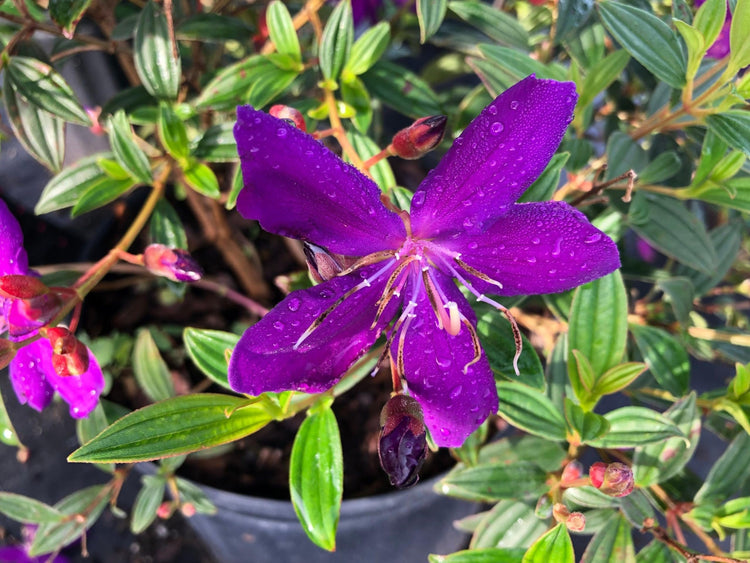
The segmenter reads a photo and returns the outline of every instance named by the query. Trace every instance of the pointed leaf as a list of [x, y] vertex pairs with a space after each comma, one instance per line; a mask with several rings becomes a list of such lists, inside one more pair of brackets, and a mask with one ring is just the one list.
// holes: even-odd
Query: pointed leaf
[[424, 44], [430, 37], [436, 33], [443, 21], [447, 8], [447, 0], [417, 0], [417, 13], [420, 30], [420, 43]]
[[173, 52], [173, 46], [170, 40], [166, 16], [155, 4], [153, 0], [149, 0], [140, 13], [135, 31], [134, 42], [134, 59], [137, 73], [147, 91], [153, 96], [163, 99], [176, 99], [181, 79], [181, 62], [178, 53]]
[[73, 165], [68, 166], [49, 181], [43, 190], [39, 200], [36, 205], [34, 211], [38, 215], [74, 206], [84, 192], [108, 178], [97, 163], [102, 158], [112, 158], [112, 153], [99, 153], [80, 160]]
[[668, 391], [677, 397], [681, 397], [687, 393], [689, 389], [690, 367], [688, 354], [682, 344], [664, 330], [653, 327], [633, 324], [629, 327], [639, 349], [650, 371], [661, 387]]
[[142, 486], [137, 495], [133, 506], [131, 520], [130, 529], [133, 534], [138, 534], [145, 530], [156, 518], [158, 509], [162, 501], [166, 485], [166, 481], [162, 476], [146, 475], [142, 479]]
[[192, 152], [192, 156], [202, 161], [213, 162], [233, 162], [238, 160], [238, 155], [236, 142], [234, 138], [233, 131], [234, 123], [230, 122], [212, 126], [206, 130], [195, 148]]
[[440, 555], [430, 554], [428, 559], [429, 563], [517, 563], [522, 557], [525, 551], [524, 549], [514, 548], [482, 548], [476, 549], [464, 550], [446, 555]]
[[227, 379], [228, 361], [228, 352], [232, 351], [239, 340], [239, 336], [228, 332], [187, 327], [182, 334], [186, 350], [191, 359], [204, 375], [216, 383], [231, 390]]
[[7, 492], [0, 492], [0, 512], [9, 518], [19, 522], [31, 524], [40, 524], [46, 522], [58, 522], [65, 516], [55, 508], [32, 498], [18, 494]]
[[742, 151], [746, 156], [750, 156], [750, 116], [746, 110], [730, 110], [720, 113], [709, 115], [706, 120], [709, 129], [726, 142], [729, 146]]
[[269, 4], [266, 13], [266, 22], [268, 29], [268, 33], [278, 52], [290, 56], [296, 62], [301, 63], [302, 58], [299, 41], [297, 35], [292, 19], [286, 6], [280, 0], [275, 0]]
[[381, 22], [367, 30], [352, 44], [351, 55], [344, 68], [343, 73], [345, 74], [349, 73], [357, 76], [363, 74], [373, 66], [380, 58], [387, 48], [390, 41], [390, 25], [386, 22]]
[[725, 452], [714, 464], [704, 482], [694, 498], [695, 504], [721, 503], [741, 489], [750, 476], [750, 435], [742, 431], [731, 443]]
[[65, 37], [71, 38], [77, 24], [90, 4], [92, 0], [49, 0], [49, 12], [52, 19], [59, 27], [63, 29]]
[[165, 199], [160, 199], [155, 208], [151, 217], [149, 235], [152, 243], [156, 243], [163, 244], [172, 248], [187, 249], [187, 236], [178, 215], [172, 206]]
[[557, 563], [574, 563], [574, 553], [572, 543], [568, 532], [564, 524], [560, 523], [539, 538], [527, 551], [523, 556], [522, 563], [549, 563], [554, 560]]
[[541, 469], [534, 463], [526, 461], [519, 461], [502, 464], [494, 463], [482, 464], [468, 468], [460, 468], [452, 471], [435, 485], [435, 490], [442, 494], [462, 499], [476, 501], [493, 502], [504, 499], [517, 499], [536, 496], [542, 493], [545, 487], [546, 472]]
[[116, 159], [129, 174], [142, 183], [149, 184], [152, 182], [152, 174], [147, 156], [137, 144], [135, 140], [135, 135], [124, 111], [119, 109], [112, 117], [110, 121], [110, 140]]
[[621, 514], [616, 513], [600, 531], [595, 534], [584, 553], [580, 563], [635, 563], [635, 551], [630, 532], [630, 525]]
[[324, 79], [337, 81], [340, 73], [349, 58], [353, 40], [353, 25], [351, 5], [350, 0], [341, 0], [334, 9], [329, 18], [324, 29], [319, 49], [319, 63]]
[[662, 441], [674, 437], [679, 437], [686, 441], [684, 434], [670, 419], [659, 413], [650, 409], [642, 407], [622, 407], [604, 415], [610, 424], [610, 429], [603, 437], [589, 442], [592, 446], [602, 448], [631, 448], [649, 443]]
[[509, 548], [529, 547], [533, 541], [547, 530], [547, 524], [535, 516], [534, 508], [525, 503], [511, 500], [502, 500], [493, 507], [482, 519], [473, 534], [470, 546], [473, 550], [492, 547]]
[[548, 398], [540, 392], [522, 384], [500, 381], [496, 383], [499, 399], [498, 414], [513, 425], [535, 435], [552, 440], [564, 440], [566, 436], [566, 429], [565, 420], [562, 415]]
[[478, 2], [470, 1], [452, 1], [447, 4], [451, 11], [469, 24], [475, 27], [500, 44], [516, 47], [526, 50], [529, 42], [529, 35], [525, 28], [513, 17], [492, 6]]

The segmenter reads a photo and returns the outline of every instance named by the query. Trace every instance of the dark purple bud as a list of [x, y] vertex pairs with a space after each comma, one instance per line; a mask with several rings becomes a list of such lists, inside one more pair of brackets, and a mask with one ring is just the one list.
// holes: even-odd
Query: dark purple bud
[[344, 269], [337, 257], [321, 247], [305, 241], [303, 241], [304, 251], [311, 276], [317, 284], [331, 279], [337, 275]]
[[381, 430], [378, 447], [381, 466], [388, 475], [392, 485], [398, 488], [407, 488], [417, 483], [419, 479], [419, 471], [424, 461], [427, 449], [424, 422], [420, 406], [415, 399], [405, 395], [393, 395], [386, 404], [381, 412], [380, 422]]
[[151, 244], [145, 250], [143, 254], [144, 265], [154, 274], [165, 277], [174, 281], [186, 282], [197, 281], [203, 276], [203, 270], [186, 250], [175, 248], [171, 248], [161, 244]]
[[419, 118], [410, 126], [400, 131], [394, 135], [390, 148], [393, 154], [405, 159], [415, 159], [419, 158], [436, 147], [441, 141], [444, 135], [447, 121], [447, 117], [441, 115]]

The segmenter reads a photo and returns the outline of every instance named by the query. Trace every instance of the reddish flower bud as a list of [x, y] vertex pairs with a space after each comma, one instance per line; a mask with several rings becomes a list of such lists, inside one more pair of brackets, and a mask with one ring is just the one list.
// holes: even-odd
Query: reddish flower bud
[[173, 507], [171, 502], [166, 501], [161, 503], [157, 510], [156, 514], [158, 518], [163, 519], [167, 519], [171, 516]]
[[573, 532], [580, 532], [584, 531], [586, 522], [584, 513], [579, 512], [571, 512], [565, 522], [567, 529]]
[[404, 488], [409, 487], [417, 483], [419, 479], [418, 473], [424, 461], [427, 448], [424, 423], [421, 408], [415, 399], [408, 396], [399, 394], [390, 398], [381, 412], [380, 420], [381, 428], [378, 449], [381, 466], [388, 475], [392, 485], [398, 488]]
[[202, 269], [186, 250], [171, 248], [161, 244], [151, 244], [144, 250], [143, 259], [145, 267], [155, 274], [176, 281], [184, 282], [197, 281], [202, 277], [203, 273]]
[[617, 462], [606, 464], [602, 462], [596, 462], [591, 467], [589, 471], [589, 475], [592, 485], [607, 495], [615, 497], [620, 497], [625, 496], [631, 493], [634, 487], [634, 476], [631, 468], [625, 464]]
[[88, 350], [66, 327], [55, 327], [46, 329], [46, 336], [50, 343], [53, 350], [52, 361], [53, 367], [56, 373], [61, 376], [75, 376], [80, 375], [87, 371], [89, 364], [89, 359]]
[[49, 288], [37, 278], [32, 276], [12, 274], [8, 275], [0, 276], [0, 296], [13, 299], [29, 299], [49, 293]]
[[447, 121], [447, 116], [437, 115], [418, 119], [410, 126], [396, 133], [389, 148], [393, 154], [405, 159], [415, 159], [419, 158], [436, 147], [443, 138]]
[[196, 509], [194, 505], [191, 503], [185, 503], [181, 505], [180, 510], [182, 514], [186, 517], [191, 517], [196, 514]]
[[284, 105], [278, 104], [271, 107], [268, 113], [272, 116], [288, 122], [301, 131], [306, 132], [306, 123], [302, 114], [297, 109]]
[[102, 126], [100, 120], [102, 109], [101, 107], [97, 107], [93, 108], [89, 107], [85, 107], [84, 109], [87, 115], [90, 119], [92, 123], [89, 129], [91, 133], [98, 136], [102, 136], [106, 134], [105, 130]]
[[564, 523], [570, 515], [570, 511], [564, 504], [560, 503], [555, 503], [552, 508], [552, 515], [555, 521]]
[[561, 483], [563, 486], [574, 481], [578, 480], [582, 476], [583, 472], [583, 465], [579, 462], [577, 460], [573, 460], [564, 467], [561, 477]]
[[343, 267], [335, 255], [331, 254], [325, 249], [321, 247], [305, 241], [303, 244], [304, 253], [307, 261], [310, 274], [316, 283], [320, 283], [333, 278], [343, 270]]

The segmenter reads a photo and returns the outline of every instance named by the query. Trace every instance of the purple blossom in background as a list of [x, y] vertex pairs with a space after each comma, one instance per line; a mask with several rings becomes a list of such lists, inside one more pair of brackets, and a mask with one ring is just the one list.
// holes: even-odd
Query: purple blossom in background
[[576, 210], [564, 202], [514, 203], [546, 167], [572, 118], [576, 97], [574, 84], [537, 79], [532, 75], [501, 94], [470, 124], [414, 194], [409, 214], [384, 206], [378, 185], [309, 136], [284, 122], [247, 106], [239, 108], [235, 131], [245, 184], [236, 204], [243, 217], [258, 220], [266, 231], [307, 241], [336, 254], [359, 257], [356, 267], [312, 288], [292, 292], [266, 316], [243, 334], [230, 359], [229, 380], [233, 390], [254, 395], [269, 391], [295, 390], [322, 392], [334, 385], [354, 362], [385, 332], [393, 373], [406, 381], [407, 391], [422, 407], [425, 423], [438, 446], [456, 447], [499, 406], [493, 374], [477, 338], [475, 314], [454, 281], [462, 283], [477, 299], [502, 309], [487, 293], [507, 296], [560, 292], [605, 275], [620, 266], [616, 245]]
[[[385, 0], [351, 0], [352, 11], [352, 15], [355, 26], [367, 22], [373, 24], [377, 22], [380, 9]], [[404, 5], [411, 0], [392, 0], [392, 3], [399, 7]]]
[[24, 540], [22, 544], [9, 546], [0, 547], [0, 563], [70, 563], [70, 559], [64, 555], [58, 554], [53, 557], [48, 554], [34, 556], [28, 555], [36, 532], [36, 525], [25, 525], [22, 529], [22, 533]]
[[[707, 51], [707, 56], [718, 59], [723, 58], [729, 54], [730, 50], [730, 31], [732, 19], [732, 14], [728, 4], [725, 21], [721, 30], [717, 38]], [[705, 0], [695, 0], [695, 6], [696, 10], [702, 6], [705, 2]]]
[[[56, 390], [70, 406], [70, 415], [75, 418], [85, 418], [96, 405], [104, 384], [103, 374], [93, 354], [89, 351], [89, 368], [79, 376], [62, 377], [56, 373], [52, 363], [52, 347], [48, 340], [41, 338], [19, 349], [9, 366], [11, 381], [20, 402], [41, 412], [50, 402]], [[18, 223], [4, 202], [0, 199], [0, 276], [12, 274], [33, 275], [29, 269], [27, 255], [23, 245], [23, 235]], [[11, 340], [19, 340], [18, 333], [25, 338], [35, 335], [36, 325], [24, 316], [20, 301], [0, 298], [0, 332], [8, 330]]]

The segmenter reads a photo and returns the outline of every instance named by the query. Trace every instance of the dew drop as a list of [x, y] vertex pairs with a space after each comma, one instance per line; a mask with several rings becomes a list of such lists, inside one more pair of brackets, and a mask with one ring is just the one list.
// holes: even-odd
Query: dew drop
[[280, 321], [276, 321], [272, 324], [275, 329], [280, 331], [283, 330], [285, 325]]
[[467, 219], [464, 219], [463, 223], [462, 223], [464, 227], [469, 228], [473, 226], [473, 221], [469, 218], [465, 218]]
[[475, 242], [471, 242], [468, 244], [468, 248], [472, 250], [475, 250], [478, 246], [479, 245]]
[[332, 296], [332, 292], [329, 290], [325, 289], [320, 291], [319, 296], [324, 299], [328, 299]]
[[498, 111], [496, 106], [492, 105], [491, 105], [487, 107], [489, 114], [494, 115], [496, 115]]
[[601, 240], [602, 236], [600, 233], [595, 233], [587, 237], [584, 241], [584, 243], [590, 244], [595, 243]]
[[425, 198], [425, 192], [423, 191], [419, 191], [414, 194], [414, 195], [412, 199], [412, 206], [418, 207], [424, 204]]
[[500, 122], [495, 122], [491, 124], [490, 130], [493, 135], [497, 135], [501, 133], [503, 131], [504, 127], [502, 123]]
[[555, 269], [550, 269], [549, 272], [548, 272], [550, 276], [552, 276], [557, 273], [557, 270]]
[[463, 199], [462, 204], [463, 206], [468, 207], [472, 205], [472, 203], [471, 199], [468, 198], [464, 200]]
[[517, 100], [513, 100], [510, 104], [510, 108], [513, 110], [517, 110], [519, 106], [519, 102]]
[[554, 248], [553, 249], [551, 253], [554, 256], [559, 256], [561, 252], [561, 250], [562, 238], [558, 238], [555, 242]]
[[447, 358], [436, 358], [435, 363], [440, 367], [444, 369], [450, 368], [451, 362], [452, 364], [451, 359]]
[[534, 256], [530, 257], [527, 257], [526, 260], [527, 262], [532, 264], [537, 262], [537, 261], [536, 257], [532, 257]]
[[462, 390], [462, 385], [456, 385], [450, 392], [450, 397], [451, 399], [455, 399], [461, 394]]
[[285, 137], [287, 133], [287, 130], [283, 128], [279, 128], [277, 131], [277, 136], [280, 137]]
[[300, 305], [300, 301], [298, 298], [294, 297], [289, 300], [288, 305], [288, 309], [293, 312], [297, 311], [298, 310]]
[[540, 244], [541, 240], [539, 239], [541, 238], [535, 237], [531, 239], [532, 244], [536, 245]]

